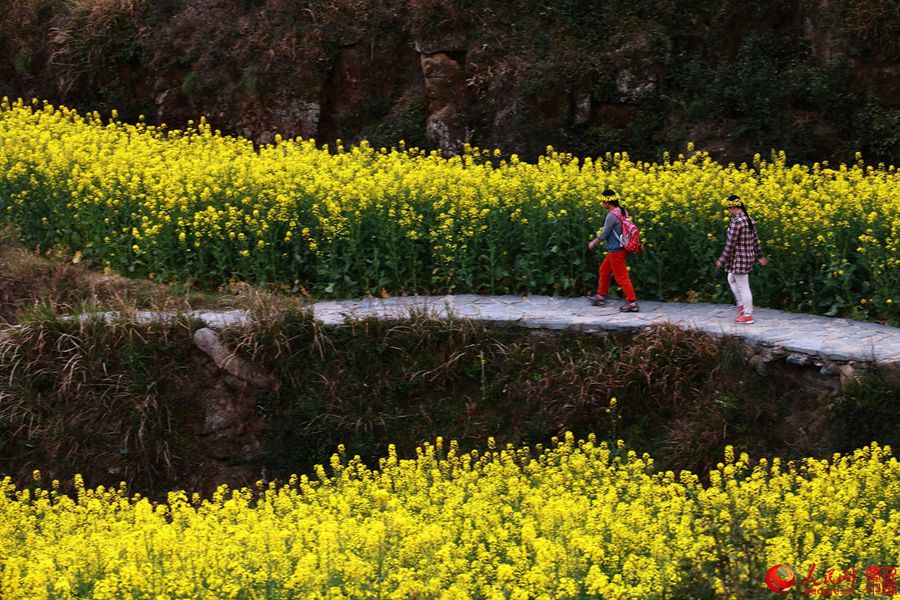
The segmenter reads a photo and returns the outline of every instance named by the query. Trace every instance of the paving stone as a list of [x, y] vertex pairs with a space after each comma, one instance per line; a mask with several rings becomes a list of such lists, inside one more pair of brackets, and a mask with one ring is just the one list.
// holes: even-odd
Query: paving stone
[[831, 360], [844, 361], [861, 360], [861, 354], [858, 347], [852, 345], [838, 344], [833, 344], [823, 348], [820, 352], [820, 355]]
[[553, 303], [553, 298], [544, 296], [529, 296], [531, 297], [526, 297], [521, 300], [522, 304], [530, 306], [545, 306], [549, 305]]
[[317, 315], [316, 318], [320, 321], [327, 326], [336, 326], [341, 324], [346, 321], [345, 315], [338, 313], [328, 312], [321, 315]]
[[495, 297], [496, 301], [505, 304], [517, 304], [521, 302], [528, 297], [523, 296], [513, 295], [503, 295]]
[[531, 328], [543, 328], [553, 330], [562, 330], [568, 328], [570, 323], [567, 319], [524, 318], [521, 322], [524, 326]]
[[449, 296], [455, 304], [459, 304], [468, 303], [472, 303], [483, 297], [472, 294], [463, 294], [461, 295], [455, 295]]
[[[855, 361], [900, 364], [900, 329], [879, 324], [858, 322], [847, 319], [815, 316], [763, 308], [754, 310], [755, 324], [746, 325], [734, 324], [735, 307], [731, 305], [662, 303], [653, 301], [640, 302], [641, 313], [621, 313], [618, 309], [623, 301], [610, 299], [607, 305], [594, 307], [587, 299], [543, 296], [480, 296], [468, 294], [462, 295], [367, 298], [352, 300], [327, 300], [310, 304], [314, 317], [326, 325], [336, 325], [350, 320], [374, 317], [393, 319], [406, 318], [413, 314], [424, 314], [437, 318], [461, 318], [499, 325], [522, 325], [556, 330], [572, 328], [584, 331], [611, 331], [639, 329], [667, 322], [720, 337], [738, 337], [750, 343], [805, 354], [815, 360]], [[229, 311], [195, 311], [188, 314], [205, 322], [209, 327], [218, 329], [247, 322], [249, 318], [245, 310]], [[129, 316], [142, 322], [171, 318], [171, 316], [149, 311], [140, 311]], [[110, 321], [118, 317], [118, 313], [95, 313], [72, 318], [98, 318]]]
[[245, 324], [250, 320], [245, 310], [236, 310], [238, 311], [220, 312], [205, 311], [193, 314], [192, 316], [201, 320], [209, 327], [220, 329], [230, 326], [241, 325]]
[[864, 335], [853, 335], [841, 334], [839, 338], [855, 342], [875, 345], [879, 345], [883, 343], [890, 343], [892, 339], [892, 336], [882, 333], [867, 333]]
[[789, 351], [800, 352], [807, 354], [817, 354], [825, 342], [825, 339], [820, 337], [797, 337], [783, 344], [784, 348]]

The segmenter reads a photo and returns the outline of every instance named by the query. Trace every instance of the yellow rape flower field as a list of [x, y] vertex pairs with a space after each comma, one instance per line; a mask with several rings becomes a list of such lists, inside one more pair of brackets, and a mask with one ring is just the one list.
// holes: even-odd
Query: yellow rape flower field
[[855, 581], [829, 586], [862, 598], [868, 582], [862, 572], [870, 566], [896, 565], [900, 556], [900, 465], [887, 448], [874, 444], [846, 456], [784, 464], [777, 459], [754, 463], [730, 449], [705, 483], [692, 473], [657, 472], [650, 457], [591, 439], [576, 441], [570, 434], [546, 448], [508, 448], [465, 453], [440, 441], [419, 448], [416, 459], [400, 460], [392, 449], [376, 470], [337, 454], [315, 477], [233, 491], [222, 488], [207, 501], [178, 492], [159, 504], [115, 489], [86, 489], [77, 481], [77, 497], [57, 494], [54, 484], [17, 492], [7, 480], [0, 484], [0, 591], [4, 599], [91, 598], [187, 599], [192, 598], [599, 598], [614, 599], [774, 597], [765, 584], [766, 571], [776, 564], [792, 565], [802, 579], [812, 565], [820, 585], [825, 571], [856, 569]]
[[[595, 284], [597, 259], [585, 246], [604, 219], [598, 197], [607, 186], [617, 190], [641, 229], [648, 250], [630, 262], [640, 297], [688, 301], [731, 301], [730, 291], [714, 265], [728, 224], [720, 201], [732, 192], [745, 198], [771, 264], [754, 272], [754, 295], [762, 306], [897, 322], [900, 284], [900, 177], [892, 165], [791, 165], [782, 153], [746, 164], [719, 164], [702, 151], [651, 163], [633, 161], [624, 152], [585, 160], [549, 150], [536, 164], [475, 147], [452, 159], [420, 149], [321, 148], [311, 140], [283, 140], [257, 149], [247, 140], [222, 135], [202, 121], [180, 132], [40, 103], [4, 100], [0, 104], [0, 212], [34, 247], [79, 257], [113, 270], [168, 281], [219, 284], [237, 279], [320, 296], [449, 292], [582, 294]], [[856, 569], [857, 577], [820, 588], [867, 595], [864, 568], [900, 564], [900, 462], [876, 442], [850, 455], [790, 463], [727, 453], [710, 474], [659, 472], [649, 456], [591, 438], [577, 441], [570, 435], [543, 447], [460, 452], [456, 444], [425, 444], [414, 459], [401, 460], [393, 450], [373, 469], [339, 451], [327, 469], [283, 483], [260, 483], [255, 489], [221, 490], [207, 500], [178, 491], [155, 502], [120, 489], [88, 489], [77, 478], [72, 496], [39, 477], [25, 490], [0, 480], [0, 599], [33, 599], [518, 598], [771, 598], [765, 577], [775, 565], [789, 565], [799, 577]], [[785, 597], [803, 596], [799, 583]]]
[[169, 281], [196, 281], [213, 285], [237, 279], [320, 296], [449, 292], [583, 294], [595, 285], [597, 258], [585, 246], [603, 221], [599, 195], [608, 185], [618, 191], [641, 229], [648, 250], [631, 261], [632, 277], [641, 299], [730, 302], [730, 291], [713, 264], [722, 247], [727, 220], [720, 201], [732, 192], [744, 198], [756, 222], [770, 266], [754, 270], [754, 295], [760, 306], [898, 322], [900, 278], [900, 177], [892, 165], [790, 165], [783, 153], [737, 165], [722, 165], [700, 151], [651, 163], [633, 161], [624, 152], [584, 160], [551, 150], [535, 164], [520, 162], [516, 156], [471, 148], [462, 156], [448, 158], [414, 149], [375, 149], [368, 146], [320, 148], [311, 140], [283, 140], [257, 149], [245, 139], [220, 135], [203, 121], [182, 131], [107, 119], [41, 103], [4, 100], [0, 105], [0, 211], [33, 245], [79, 257], [114, 270]]

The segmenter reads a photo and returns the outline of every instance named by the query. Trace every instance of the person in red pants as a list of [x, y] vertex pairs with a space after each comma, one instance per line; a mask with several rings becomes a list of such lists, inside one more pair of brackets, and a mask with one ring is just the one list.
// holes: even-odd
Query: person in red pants
[[639, 312], [639, 307], [633, 285], [628, 274], [626, 262], [628, 252], [622, 248], [621, 240], [622, 232], [622, 222], [620, 216], [629, 217], [628, 211], [621, 207], [618, 196], [614, 190], [608, 189], [602, 193], [603, 198], [602, 205], [608, 212], [601, 232], [588, 244], [588, 248], [593, 249], [599, 242], [605, 242], [606, 253], [599, 269], [599, 279], [596, 294], [587, 296], [595, 306], [606, 304], [606, 296], [609, 290], [611, 273], [624, 292], [626, 301], [619, 310], [623, 312]]

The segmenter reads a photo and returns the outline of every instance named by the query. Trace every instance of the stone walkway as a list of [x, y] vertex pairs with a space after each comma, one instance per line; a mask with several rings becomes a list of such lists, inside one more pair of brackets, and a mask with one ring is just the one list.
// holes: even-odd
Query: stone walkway
[[404, 317], [412, 310], [439, 317], [454, 316], [502, 325], [509, 325], [557, 330], [570, 328], [586, 332], [606, 330], [610, 331], [641, 328], [666, 322], [718, 336], [737, 336], [752, 344], [763, 344], [798, 353], [834, 361], [851, 361], [900, 364], [900, 329], [877, 324], [758, 308], [754, 312], [755, 323], [750, 325], [735, 324], [736, 308], [729, 305], [667, 303], [642, 301], [639, 313], [622, 313], [617, 310], [621, 302], [611, 301], [607, 306], [595, 307], [585, 298], [456, 295], [439, 297], [400, 297], [384, 299], [368, 298], [356, 301], [322, 301], [314, 304], [315, 316], [325, 324], [339, 324], [347, 318], [375, 317]]
[[[755, 309], [755, 324], [735, 325], [735, 307], [728, 305], [667, 303], [642, 301], [639, 313], [619, 313], [619, 302], [612, 301], [606, 306], [594, 308], [586, 298], [562, 298], [542, 296], [492, 296], [456, 295], [451, 296], [418, 296], [317, 302], [313, 305], [315, 317], [326, 325], [336, 325], [351, 319], [372, 317], [385, 318], [405, 318], [413, 312], [441, 318], [451, 316], [495, 324], [559, 330], [570, 328], [586, 332], [610, 331], [636, 329], [663, 323], [670, 323], [720, 337], [736, 335], [752, 345], [758, 344], [827, 361], [876, 363], [900, 368], [900, 328], [839, 318], [815, 316], [768, 309]], [[241, 310], [224, 312], [198, 311], [189, 314], [215, 329], [244, 322], [247, 314]], [[134, 315], [139, 319], [154, 319], [160, 315]]]

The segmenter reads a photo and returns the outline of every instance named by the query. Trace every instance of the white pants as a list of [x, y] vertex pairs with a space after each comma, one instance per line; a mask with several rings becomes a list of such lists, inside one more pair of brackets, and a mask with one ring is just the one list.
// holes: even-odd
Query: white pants
[[753, 314], [753, 301], [752, 294], [749, 283], [749, 274], [739, 274], [728, 272], [727, 279], [736, 300], [738, 306], [743, 306], [743, 313], [749, 316]]

